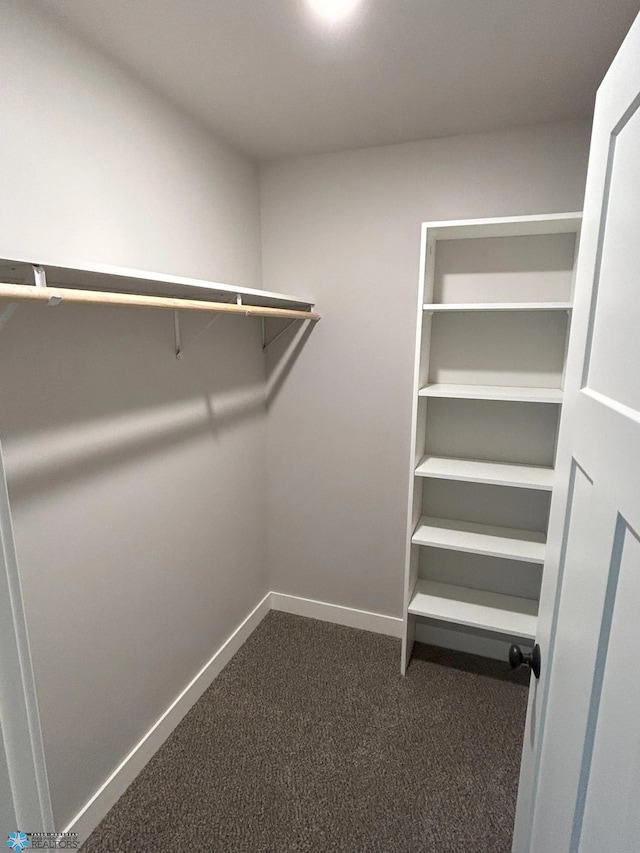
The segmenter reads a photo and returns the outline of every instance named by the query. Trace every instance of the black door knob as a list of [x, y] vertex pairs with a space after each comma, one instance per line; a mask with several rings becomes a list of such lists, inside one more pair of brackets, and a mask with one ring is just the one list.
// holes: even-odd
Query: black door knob
[[539, 679], [541, 668], [541, 659], [540, 648], [538, 644], [535, 645], [530, 653], [523, 653], [518, 645], [512, 644], [509, 650], [509, 662], [512, 668], [517, 668], [522, 665], [526, 665], [530, 667], [536, 679]]

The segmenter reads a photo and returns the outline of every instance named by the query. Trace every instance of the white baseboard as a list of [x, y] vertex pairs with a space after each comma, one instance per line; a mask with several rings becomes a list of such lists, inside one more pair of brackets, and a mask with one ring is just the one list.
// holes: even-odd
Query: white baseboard
[[401, 637], [403, 629], [403, 619], [399, 618], [343, 606], [276, 592], [271, 592], [271, 608], [274, 610], [307, 617], [395, 637]]
[[78, 833], [78, 840], [82, 843], [101, 821], [190, 709], [201, 696], [270, 610], [270, 592], [261, 601], [228, 638], [113, 772], [63, 831]]

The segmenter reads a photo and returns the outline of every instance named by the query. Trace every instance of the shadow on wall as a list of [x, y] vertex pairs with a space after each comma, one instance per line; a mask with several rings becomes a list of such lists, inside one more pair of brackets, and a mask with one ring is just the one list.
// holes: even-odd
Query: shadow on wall
[[[220, 441], [223, 434], [264, 411], [264, 367], [257, 325], [238, 318], [223, 318], [210, 333], [195, 341], [179, 362], [175, 357], [172, 313], [96, 308], [21, 306], [0, 335], [0, 425], [13, 499], [23, 499], [34, 493], [55, 489], [61, 482], [84, 477], [168, 450], [173, 445], [205, 439]], [[190, 316], [185, 324], [190, 334], [195, 327]]]
[[158, 409], [132, 412], [115, 419], [78, 425], [44, 436], [40, 435], [21, 441], [8, 442], [6, 451], [12, 498], [17, 501], [28, 499], [37, 493], [54, 490], [63, 482], [92, 477], [104, 469], [112, 469], [165, 452], [175, 445], [208, 437], [215, 439], [220, 432], [234, 427], [246, 419], [265, 411], [265, 406], [262, 386], [258, 386], [233, 400], [225, 399], [223, 410], [211, 396]]
[[175, 359], [172, 313], [67, 307], [62, 310], [38, 306], [22, 306], [0, 334], [0, 425], [13, 501], [57, 489], [62, 483], [85, 478], [166, 452], [178, 444], [202, 440], [218, 441], [248, 419], [260, 416], [279, 390], [314, 324], [307, 322], [282, 329], [277, 321], [269, 322], [268, 337], [280, 336], [267, 351], [266, 375], [257, 321], [225, 316], [201, 336], [202, 320], [183, 313], [181, 320], [187, 344], [181, 360]]
[[270, 321], [269, 326], [267, 341], [272, 340], [266, 351], [266, 380], [265, 397], [267, 408], [273, 403], [316, 324], [307, 320], [300, 322], [296, 321], [290, 324], [285, 321]]

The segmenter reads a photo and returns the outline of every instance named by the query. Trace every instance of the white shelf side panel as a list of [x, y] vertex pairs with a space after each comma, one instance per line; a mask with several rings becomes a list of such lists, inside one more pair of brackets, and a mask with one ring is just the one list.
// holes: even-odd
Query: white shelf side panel
[[421, 229], [421, 242], [420, 263], [416, 312], [416, 325], [412, 403], [411, 436], [411, 456], [408, 473], [408, 507], [403, 599], [403, 626], [401, 660], [401, 673], [405, 673], [415, 639], [414, 632], [416, 620], [409, 615], [408, 610], [409, 599], [418, 576], [419, 550], [411, 543], [411, 535], [421, 511], [420, 503], [421, 495], [413, 475], [413, 470], [424, 452], [424, 445], [426, 426], [426, 401], [419, 397], [418, 388], [428, 380], [429, 341], [432, 317], [421, 312], [420, 305], [425, 301], [433, 301], [434, 240], [428, 236], [427, 230], [423, 225]]
[[531, 640], [535, 639], [538, 605], [537, 601], [419, 579], [409, 606], [409, 613], [415, 616], [432, 619], [494, 632]]
[[546, 539], [545, 534], [533, 531], [439, 518], [422, 516], [412, 536], [412, 544], [486, 555], [538, 564], [544, 564]]
[[545, 388], [514, 386], [481, 385], [434, 383], [422, 387], [418, 392], [420, 396], [438, 398], [487, 400], [562, 404], [563, 392], [558, 388]]
[[419, 477], [498, 485], [528, 489], [551, 491], [553, 486], [554, 472], [551, 467], [474, 460], [426, 455], [416, 468], [415, 475]]

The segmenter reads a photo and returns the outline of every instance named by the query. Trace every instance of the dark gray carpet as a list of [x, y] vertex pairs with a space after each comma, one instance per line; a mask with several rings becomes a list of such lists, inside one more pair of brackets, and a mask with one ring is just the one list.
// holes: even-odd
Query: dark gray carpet
[[509, 853], [527, 696], [527, 673], [512, 673], [505, 664], [418, 645], [406, 678], [399, 676], [399, 640], [272, 611], [245, 644], [82, 847], [83, 853], [210, 851], [214, 853], [290, 853], [337, 851], [348, 853]]

